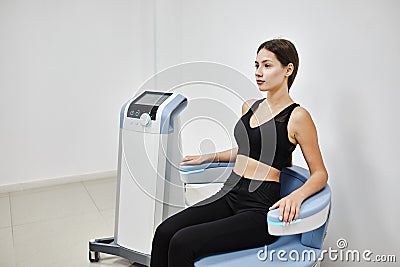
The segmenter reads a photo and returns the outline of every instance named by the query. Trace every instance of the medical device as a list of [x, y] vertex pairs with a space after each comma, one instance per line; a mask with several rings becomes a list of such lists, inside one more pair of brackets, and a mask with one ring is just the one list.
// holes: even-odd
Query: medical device
[[179, 115], [187, 104], [187, 99], [179, 93], [146, 91], [131, 99], [122, 107], [120, 115], [119, 150], [118, 159], [118, 175], [114, 237], [109, 238], [90, 240], [89, 245], [89, 261], [94, 262], [99, 261], [99, 252], [120, 256], [144, 265], [150, 265], [151, 244], [156, 227], [166, 218], [184, 208], [184, 188], [179, 176], [178, 164], [182, 157], [179, 147], [180, 140], [179, 135], [180, 124]]

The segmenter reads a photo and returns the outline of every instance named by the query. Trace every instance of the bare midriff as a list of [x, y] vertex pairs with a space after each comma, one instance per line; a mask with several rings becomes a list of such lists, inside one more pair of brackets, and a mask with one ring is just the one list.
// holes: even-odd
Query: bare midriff
[[277, 169], [261, 162], [244, 155], [238, 154], [236, 158], [235, 165], [233, 171], [238, 175], [246, 178], [265, 181], [274, 181], [279, 182], [280, 171]]

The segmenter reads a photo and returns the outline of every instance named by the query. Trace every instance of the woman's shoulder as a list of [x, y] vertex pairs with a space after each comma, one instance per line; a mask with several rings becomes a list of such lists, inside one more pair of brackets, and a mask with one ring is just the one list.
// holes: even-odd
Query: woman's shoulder
[[246, 114], [254, 103], [258, 101], [260, 99], [248, 99], [250, 100], [246, 100], [242, 105], [242, 115]]
[[310, 113], [305, 107], [298, 105], [293, 110], [291, 115], [290, 116], [289, 123], [293, 125], [307, 125], [307, 123], [312, 122], [312, 118]]
[[291, 117], [295, 117], [299, 119], [306, 117], [311, 116], [308, 110], [304, 107], [299, 104], [297, 104], [294, 108], [292, 112]]

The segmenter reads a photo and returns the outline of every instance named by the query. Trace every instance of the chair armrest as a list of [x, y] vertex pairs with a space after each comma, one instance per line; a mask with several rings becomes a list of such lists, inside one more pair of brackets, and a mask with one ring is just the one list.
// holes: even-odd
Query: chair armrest
[[[226, 179], [226, 175], [224, 175], [228, 170], [228, 168], [233, 167], [235, 163], [233, 162], [215, 162], [211, 163], [207, 163], [195, 165], [180, 165], [179, 170], [181, 177], [182, 182], [187, 183], [207, 183], [224, 182]], [[200, 174], [206, 171], [207, 169], [207, 174]]]
[[331, 195], [331, 191], [329, 185], [326, 185], [323, 189], [305, 200], [301, 205], [300, 210], [300, 214], [297, 220], [292, 222], [288, 225], [284, 225], [279, 219], [279, 208], [269, 211], [267, 215], [268, 230], [271, 235], [276, 235], [276, 236], [297, 234], [307, 232], [315, 229], [323, 225], [326, 221], [328, 217], [330, 205]]
[[229, 167], [234, 166], [234, 162], [214, 162], [210, 163], [207, 163], [195, 165], [180, 165], [179, 167], [179, 171], [182, 173], [188, 174], [193, 173], [204, 171], [204, 170], [212, 168], [225, 167]]

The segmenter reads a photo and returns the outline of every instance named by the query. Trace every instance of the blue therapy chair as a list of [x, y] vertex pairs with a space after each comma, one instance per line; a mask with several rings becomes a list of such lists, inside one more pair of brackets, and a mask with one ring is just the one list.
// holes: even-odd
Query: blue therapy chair
[[[320, 262], [318, 260], [321, 254], [323, 243], [327, 228], [330, 212], [331, 192], [328, 184], [323, 189], [305, 200], [301, 206], [299, 219], [289, 225], [283, 225], [278, 218], [278, 209], [269, 211], [266, 219], [267, 221], [270, 234], [280, 236], [277, 241], [267, 246], [244, 250], [214, 255], [199, 259], [195, 264], [196, 267], [238, 267], [249, 266], [253, 267], [270, 266], [287, 266], [287, 264], [292, 264], [289, 266], [319, 266]], [[210, 163], [212, 164], [191, 165], [181, 166], [181, 178], [189, 193], [192, 186], [205, 186], [213, 184], [222, 184], [229, 174], [229, 169], [233, 167], [233, 163]], [[304, 184], [310, 176], [309, 170], [296, 166], [283, 169], [280, 176], [281, 188], [281, 196], [284, 197]], [[216, 175], [220, 176], [216, 181]]]

